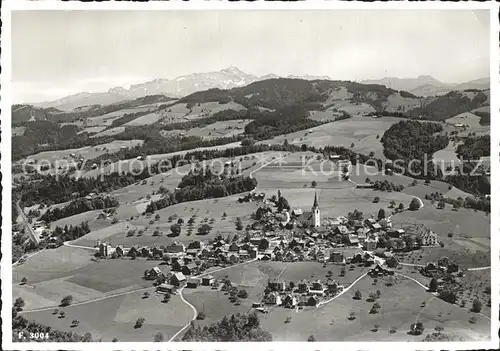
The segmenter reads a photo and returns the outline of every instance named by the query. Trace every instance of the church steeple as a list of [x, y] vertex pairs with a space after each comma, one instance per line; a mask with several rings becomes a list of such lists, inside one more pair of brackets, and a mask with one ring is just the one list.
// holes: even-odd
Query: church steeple
[[318, 204], [317, 197], [317, 193], [315, 193], [313, 208], [315, 208], [319, 207]]

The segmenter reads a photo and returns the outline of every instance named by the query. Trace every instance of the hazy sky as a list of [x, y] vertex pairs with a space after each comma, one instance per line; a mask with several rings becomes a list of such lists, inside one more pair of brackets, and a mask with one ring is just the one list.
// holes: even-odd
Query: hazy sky
[[170, 78], [191, 73], [213, 71], [234, 65], [247, 73], [262, 75], [270, 73], [281, 75], [328, 75], [334, 79], [357, 80], [381, 78], [386, 76], [407, 77], [429, 75], [446, 82], [461, 82], [489, 76], [489, 16], [487, 11], [448, 10], [444, 11], [355, 10], [315, 11], [256, 11], [17, 11], [12, 14], [12, 73], [14, 102], [35, 102], [53, 99], [80, 92], [105, 91], [114, 86], [126, 86], [156, 78]]

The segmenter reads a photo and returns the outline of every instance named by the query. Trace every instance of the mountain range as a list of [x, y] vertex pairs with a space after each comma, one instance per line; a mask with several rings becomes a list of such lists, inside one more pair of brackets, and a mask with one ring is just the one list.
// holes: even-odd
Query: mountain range
[[417, 96], [428, 97], [430, 96], [443, 95], [455, 90], [460, 90], [475, 89], [482, 90], [490, 88], [490, 78], [482, 78], [467, 82], [461, 83], [444, 83], [428, 75], [421, 75], [415, 78], [405, 78], [387, 77], [376, 80], [365, 80], [360, 82], [363, 84], [374, 84], [383, 85], [391, 89], [407, 91]]
[[[254, 82], [281, 77], [274, 74], [259, 76], [248, 74], [235, 67], [230, 67], [218, 71], [202, 73], [195, 73], [177, 77], [171, 80], [165, 79], [157, 79], [139, 84], [131, 85], [129, 89], [121, 87], [115, 87], [110, 89], [106, 92], [90, 93], [79, 93], [51, 101], [33, 104], [37, 108], [47, 108], [52, 107], [68, 111], [81, 106], [94, 105], [107, 105], [150, 95], [155, 95], [162, 94], [171, 97], [181, 97], [189, 95], [196, 92], [214, 88], [225, 89], [230, 89], [245, 86]], [[330, 80], [332, 78], [325, 76], [313, 76], [307, 75], [303, 77], [295, 76], [289, 76], [286, 78], [291, 78], [311, 80], [323, 79]]]
[[[215, 88], [222, 89], [231, 89], [245, 86], [255, 82], [282, 77], [274, 74], [259, 76], [248, 74], [235, 67], [230, 67], [218, 71], [202, 73], [195, 73], [177, 77], [173, 79], [157, 79], [139, 84], [131, 85], [129, 89], [121, 87], [114, 87], [105, 92], [98, 92], [92, 93], [84, 92], [51, 101], [33, 104], [36, 108], [56, 108], [60, 110], [70, 111], [78, 107], [96, 105], [107, 105], [151, 95], [164, 95], [177, 98], [183, 97], [197, 92]], [[377, 80], [366, 80], [360, 83], [365, 84], [376, 84], [383, 85], [391, 89], [407, 91], [417, 96], [425, 97], [445, 94], [453, 90], [478, 89], [489, 89], [489, 78], [484, 78], [464, 83], [456, 84], [444, 83], [430, 76], [423, 75], [416, 78], [398, 78], [388, 77]], [[297, 76], [291, 75], [285, 78], [312, 80], [333, 80], [327, 76]]]

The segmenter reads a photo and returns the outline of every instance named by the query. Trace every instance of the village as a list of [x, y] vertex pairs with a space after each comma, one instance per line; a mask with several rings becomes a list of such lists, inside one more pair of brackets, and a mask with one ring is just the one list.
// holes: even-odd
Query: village
[[[439, 247], [441, 243], [436, 234], [421, 225], [414, 225], [407, 228], [394, 228], [390, 218], [379, 212], [378, 218], [366, 218], [358, 211], [336, 218], [322, 220], [319, 202], [316, 194], [311, 210], [307, 211], [297, 208], [291, 210], [286, 199], [279, 192], [267, 199], [264, 193], [250, 193], [237, 201], [258, 201], [260, 205], [253, 216], [254, 223], [248, 226], [245, 237], [224, 238], [220, 236], [210, 241], [194, 240], [186, 244], [176, 241], [161, 247], [135, 247], [126, 248], [121, 245], [114, 246], [108, 242], [97, 241], [95, 259], [145, 259], [162, 261], [159, 265], [145, 271], [143, 279], [153, 281], [158, 294], [177, 294], [184, 289], [208, 289], [230, 292], [235, 300], [239, 290], [226, 279], [219, 279], [210, 273], [232, 266], [256, 261], [285, 262], [289, 263], [309, 261], [325, 267], [331, 265], [340, 266], [340, 277], [344, 276], [346, 269], [353, 270], [357, 267], [368, 267], [366, 274], [373, 278], [394, 276], [395, 270], [402, 267], [399, 261], [406, 252], [418, 250], [422, 247]], [[301, 309], [307, 306], [318, 307], [345, 289], [330, 271], [324, 279], [289, 281], [273, 278], [267, 281], [261, 300], [252, 302], [252, 308], [267, 314], [269, 306]], [[463, 271], [445, 256], [437, 262], [430, 262], [420, 267], [420, 274], [429, 277], [438, 276], [438, 288], [453, 282], [455, 277], [463, 276]]]

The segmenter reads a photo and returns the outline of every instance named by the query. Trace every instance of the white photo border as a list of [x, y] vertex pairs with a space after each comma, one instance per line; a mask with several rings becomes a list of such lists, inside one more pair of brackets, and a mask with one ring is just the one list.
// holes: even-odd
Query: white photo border
[[[495, 97], [500, 96], [499, 69], [499, 8], [495, 2], [370, 2], [319, 1], [315, 0], [297, 2], [263, 1], [250, 2], [204, 1], [156, 1], [144, 3], [138, 2], [90, 2], [30, 1], [12, 0], [3, 2], [1, 14], [2, 21], [1, 90], [1, 110], [4, 122], [1, 128], [2, 216], [2, 229], [3, 237], [1, 241], [2, 255], [1, 263], [2, 311], [2, 348], [8, 350], [144, 350], [148, 349], [189, 350], [224, 350], [253, 351], [257, 348], [268, 348], [274, 350], [328, 350], [338, 348], [345, 350], [413, 350], [417, 349], [452, 350], [497, 349], [499, 345], [499, 311], [496, 307], [491, 308], [491, 340], [476, 342], [317, 342], [273, 342], [268, 344], [252, 342], [216, 343], [181, 342], [98, 342], [86, 343], [50, 342], [15, 342], [11, 341], [12, 331], [11, 307], [12, 303], [12, 256], [11, 175], [11, 125], [10, 121], [11, 109], [11, 11], [46, 10], [128, 10], [132, 11], [185, 10], [336, 10], [344, 9], [363, 10], [490, 10], [490, 46], [491, 116], [491, 151], [492, 159], [492, 174], [499, 174], [500, 136], [500, 104]], [[500, 305], [499, 293], [500, 287], [500, 279], [496, 273], [500, 271], [500, 239], [498, 235], [499, 227], [500, 204], [497, 196], [492, 196], [491, 201], [491, 262], [492, 306]], [[500, 183], [498, 178], [492, 177], [492, 194], [500, 194]]]

